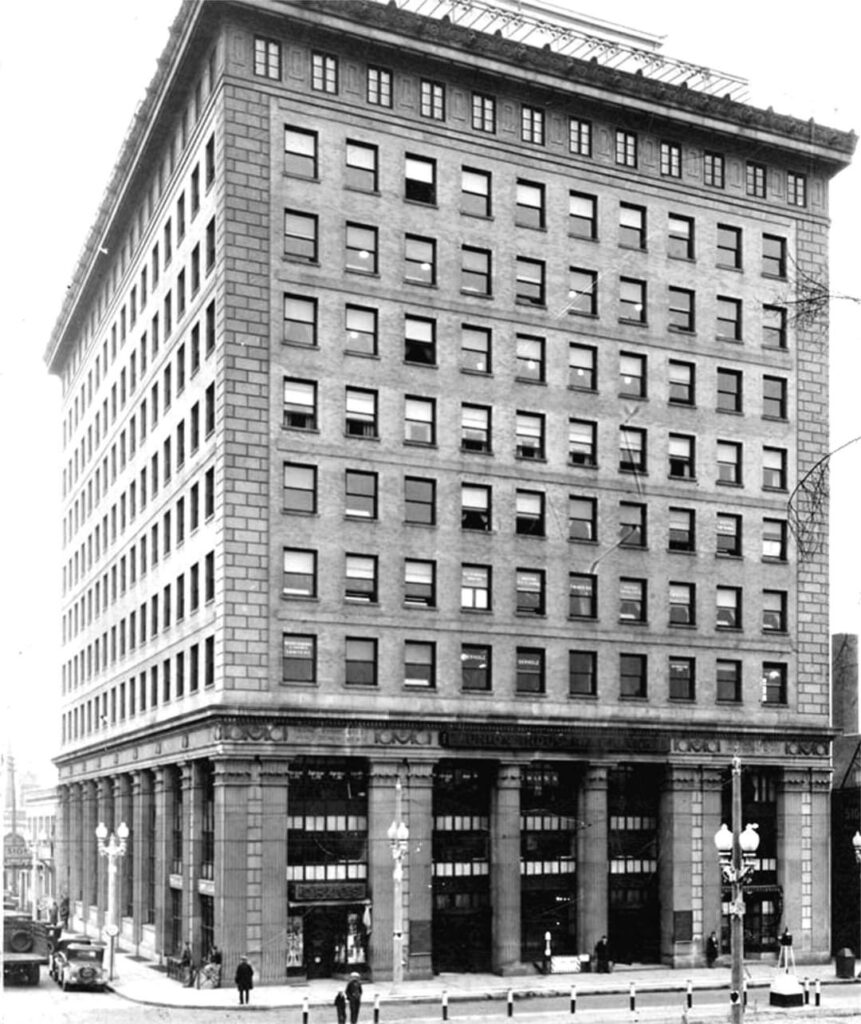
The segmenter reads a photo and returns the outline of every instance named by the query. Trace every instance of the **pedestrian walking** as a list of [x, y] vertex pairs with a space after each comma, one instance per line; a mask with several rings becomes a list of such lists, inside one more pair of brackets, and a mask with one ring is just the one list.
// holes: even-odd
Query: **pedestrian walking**
[[253, 987], [253, 980], [254, 970], [247, 957], [243, 955], [241, 957], [235, 973], [235, 981], [239, 994], [239, 1001], [240, 1005], [249, 1004], [249, 995], [250, 991]]
[[719, 953], [718, 943], [715, 931], [712, 931], [707, 940], [706, 945], [706, 954], [707, 966], [712, 969]]
[[596, 944], [594, 952], [595, 956], [597, 973], [609, 973], [610, 969], [610, 957], [607, 936], [603, 935]]
[[334, 1002], [337, 1019], [337, 1024], [346, 1024], [347, 1014], [347, 1002], [345, 994], [343, 990], [339, 990], [335, 997]]
[[63, 893], [59, 902], [59, 921], [65, 931], [68, 929], [70, 909], [70, 904], [68, 895]]
[[346, 997], [349, 1004], [350, 1018], [350, 1024], [357, 1024], [362, 996], [362, 987], [358, 973], [352, 972], [346, 988]]

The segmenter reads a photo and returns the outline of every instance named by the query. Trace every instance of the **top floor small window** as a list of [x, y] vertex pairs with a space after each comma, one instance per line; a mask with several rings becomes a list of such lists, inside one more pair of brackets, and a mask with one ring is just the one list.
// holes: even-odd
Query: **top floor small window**
[[635, 133], [622, 130], [616, 130], [615, 157], [615, 162], [619, 165], [637, 168], [637, 137]]
[[521, 110], [521, 137], [522, 141], [544, 146], [544, 110], [523, 103]]
[[574, 154], [587, 157], [592, 157], [592, 125], [590, 121], [572, 117], [569, 120], [569, 151]]
[[681, 146], [674, 143], [662, 142], [660, 146], [660, 167], [662, 175], [677, 178], [681, 178]]
[[256, 37], [254, 43], [254, 71], [255, 75], [278, 81], [281, 79], [281, 47], [278, 41], [261, 37]]
[[445, 86], [441, 83], [424, 79], [421, 82], [421, 99], [420, 106], [421, 116], [435, 120], [445, 121]]
[[312, 90], [334, 94], [338, 94], [338, 60], [335, 56], [315, 51], [312, 55]]
[[801, 207], [806, 207], [807, 203], [807, 180], [806, 175], [792, 172], [789, 172], [787, 176], [787, 201], [789, 205]]
[[746, 195], [760, 198], [765, 198], [767, 193], [767, 171], [765, 166], [761, 164], [752, 162], [748, 162], [746, 166]]
[[472, 95], [472, 126], [474, 130], [494, 134], [496, 130], [496, 101], [494, 96], [475, 92]]
[[379, 67], [369, 66], [367, 70], [367, 103], [387, 107], [392, 107], [392, 77], [390, 71]]
[[704, 184], [714, 187], [723, 189], [725, 186], [725, 169], [724, 156], [719, 153], [705, 151], [704, 156]]

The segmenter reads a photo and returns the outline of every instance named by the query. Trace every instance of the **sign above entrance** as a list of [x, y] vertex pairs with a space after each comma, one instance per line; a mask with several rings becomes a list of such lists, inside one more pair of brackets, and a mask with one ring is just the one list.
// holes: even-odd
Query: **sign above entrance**
[[318, 883], [298, 882], [294, 884], [292, 894], [296, 902], [318, 903], [325, 901], [348, 901], [352, 902], [365, 900], [367, 894], [365, 882], [341, 882], [333, 881]]

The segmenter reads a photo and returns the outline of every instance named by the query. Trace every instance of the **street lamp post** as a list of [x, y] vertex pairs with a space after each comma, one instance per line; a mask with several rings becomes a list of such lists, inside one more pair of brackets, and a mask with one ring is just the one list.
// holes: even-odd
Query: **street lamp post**
[[39, 877], [42, 857], [47, 856], [45, 849], [49, 839], [43, 829], [33, 840], [31, 844], [32, 859], [30, 892], [31, 902], [31, 912], [32, 920], [38, 921]]
[[[861, 867], [861, 830], [857, 830], [852, 839], [852, 844], [856, 861]], [[861, 954], [861, 949], [859, 949], [859, 954]]]
[[723, 823], [713, 839], [719, 855], [723, 879], [731, 886], [730, 918], [731, 922], [731, 1017], [733, 1024], [741, 1024], [744, 1012], [742, 994], [743, 976], [744, 938], [743, 931], [744, 903], [743, 887], [753, 873], [755, 856], [760, 842], [756, 824], [749, 824], [741, 831], [742, 804], [741, 799], [741, 763], [739, 757], [734, 757], [732, 763], [732, 832]]
[[403, 980], [403, 863], [407, 853], [409, 836], [408, 827], [402, 819], [402, 790], [400, 778], [397, 778], [395, 790], [395, 817], [387, 831], [393, 859], [393, 971], [392, 980], [393, 988], [398, 986]]
[[98, 844], [98, 853], [108, 859], [108, 903], [106, 915], [108, 922], [104, 929], [109, 939], [109, 981], [114, 980], [114, 959], [116, 939], [118, 934], [116, 898], [117, 860], [125, 854], [129, 830], [124, 821], [119, 825], [115, 833], [109, 833], [105, 824], [101, 821], [95, 830]]

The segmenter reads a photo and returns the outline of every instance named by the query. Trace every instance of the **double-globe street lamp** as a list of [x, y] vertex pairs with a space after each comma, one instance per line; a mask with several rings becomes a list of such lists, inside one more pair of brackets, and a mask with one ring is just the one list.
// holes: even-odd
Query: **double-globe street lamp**
[[116, 833], [110, 832], [104, 823], [100, 822], [95, 831], [97, 839], [99, 855], [108, 858], [108, 903], [106, 915], [107, 923], [104, 929], [109, 939], [109, 981], [114, 979], [114, 959], [116, 939], [119, 931], [117, 923], [117, 860], [126, 853], [126, 843], [130, 833], [127, 825], [123, 822], [116, 828]]
[[731, 900], [729, 908], [731, 927], [731, 1019], [734, 1024], [739, 1024], [743, 1019], [744, 1009], [742, 995], [744, 946], [743, 919], [745, 910], [743, 889], [754, 871], [754, 863], [760, 840], [756, 824], [749, 824], [741, 831], [742, 806], [741, 801], [741, 763], [739, 757], [734, 757], [732, 763], [732, 832], [724, 822], [713, 839], [719, 855], [723, 880], [731, 885]]
[[[852, 839], [852, 844], [856, 861], [860, 867], [861, 865], [861, 830], [857, 830]], [[861, 954], [861, 949], [859, 949], [859, 954]]]
[[403, 864], [408, 850], [409, 830], [402, 818], [402, 790], [400, 778], [397, 778], [395, 790], [395, 817], [387, 831], [393, 859], [393, 963], [392, 983], [395, 988], [403, 981]]

